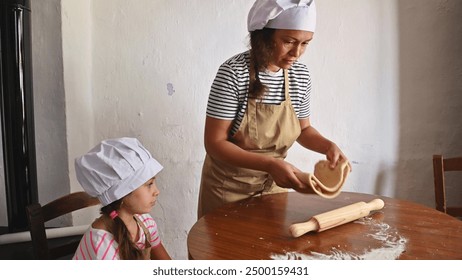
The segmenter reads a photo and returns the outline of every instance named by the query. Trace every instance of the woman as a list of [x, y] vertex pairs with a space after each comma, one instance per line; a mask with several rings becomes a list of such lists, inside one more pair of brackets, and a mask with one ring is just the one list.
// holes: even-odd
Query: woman
[[202, 173], [198, 212], [199, 218], [209, 212], [225, 203], [238, 201], [255, 195], [287, 191], [290, 187], [300, 192], [313, 193], [295, 175], [299, 170], [284, 160], [290, 147], [296, 141], [306, 148], [326, 155], [331, 164], [331, 168], [335, 167], [339, 160], [348, 160], [336, 144], [322, 136], [310, 123], [310, 98], [311, 84], [309, 72], [306, 66], [297, 61], [305, 51], [314, 34], [316, 19], [315, 1], [275, 0], [256, 0], [248, 15], [248, 30], [250, 34], [250, 50], [234, 56], [221, 65], [211, 88], [207, 109], [204, 141], [207, 154]]

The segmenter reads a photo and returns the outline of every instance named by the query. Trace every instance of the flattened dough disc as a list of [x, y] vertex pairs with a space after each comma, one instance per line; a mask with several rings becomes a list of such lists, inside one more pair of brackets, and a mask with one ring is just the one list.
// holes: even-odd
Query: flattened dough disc
[[306, 173], [296, 173], [297, 178], [314, 190], [314, 192], [319, 195], [326, 198], [333, 198], [337, 196], [341, 191], [341, 189], [345, 182], [350, 172], [350, 167], [348, 162], [346, 161], [339, 162], [335, 168], [331, 169], [329, 166], [329, 161], [325, 160], [321, 160], [315, 165], [314, 174]]

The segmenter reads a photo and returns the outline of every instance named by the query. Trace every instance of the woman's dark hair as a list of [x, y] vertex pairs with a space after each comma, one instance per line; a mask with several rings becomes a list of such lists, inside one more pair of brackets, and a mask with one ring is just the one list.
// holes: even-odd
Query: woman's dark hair
[[108, 230], [113, 235], [115, 240], [119, 246], [119, 256], [121, 260], [136, 260], [143, 259], [143, 254], [141, 250], [135, 244], [131, 239], [130, 233], [125, 224], [120, 217], [116, 217], [113, 219], [110, 218], [110, 213], [113, 211], [118, 211], [122, 203], [122, 199], [119, 199], [101, 208], [101, 214], [105, 215], [110, 219], [105, 219], [111, 221], [111, 223], [107, 224]]
[[269, 64], [271, 58], [272, 58], [274, 42], [273, 41], [273, 35], [276, 29], [264, 28], [263, 29], [250, 32], [250, 66], [249, 73], [250, 77], [249, 86], [249, 98], [260, 98], [266, 93], [267, 87], [260, 82], [259, 76], [259, 72], [265, 69]]

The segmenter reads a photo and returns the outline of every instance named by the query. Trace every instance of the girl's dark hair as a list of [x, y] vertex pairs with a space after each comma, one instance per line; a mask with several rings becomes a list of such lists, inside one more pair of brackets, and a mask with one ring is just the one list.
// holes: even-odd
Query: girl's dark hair
[[275, 29], [268, 28], [264, 28], [261, 30], [250, 31], [250, 64], [249, 73], [250, 77], [249, 84], [249, 98], [262, 98], [268, 88], [260, 82], [259, 75], [259, 71], [263, 70], [268, 66], [273, 53], [273, 36]]
[[130, 233], [125, 224], [120, 217], [116, 217], [112, 220], [109, 214], [113, 211], [118, 211], [122, 203], [122, 199], [119, 199], [101, 208], [101, 214], [105, 215], [110, 219], [105, 219], [111, 221], [110, 224], [107, 224], [108, 230], [113, 235], [115, 240], [119, 246], [119, 256], [121, 260], [136, 260], [143, 259], [143, 255], [142, 252], [135, 244], [131, 239]]

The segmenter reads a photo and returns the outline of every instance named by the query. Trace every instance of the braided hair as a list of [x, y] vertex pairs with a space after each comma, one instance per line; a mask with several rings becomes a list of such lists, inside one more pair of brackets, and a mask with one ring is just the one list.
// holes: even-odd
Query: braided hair
[[250, 32], [250, 64], [249, 73], [250, 77], [249, 84], [249, 98], [262, 98], [266, 92], [268, 88], [260, 80], [259, 76], [259, 72], [263, 70], [268, 66], [273, 54], [273, 45], [274, 47], [273, 36], [276, 29], [267, 28], [263, 28], [263, 29]]
[[121, 218], [117, 215], [111, 217], [111, 213], [119, 210], [122, 203], [122, 199], [119, 199], [106, 206], [102, 207], [100, 212], [108, 217], [107, 221], [111, 221], [107, 225], [109, 232], [113, 235], [115, 240], [119, 246], [119, 258], [122, 260], [136, 260], [143, 259], [143, 255], [142, 250], [138, 248], [131, 238], [130, 232]]

